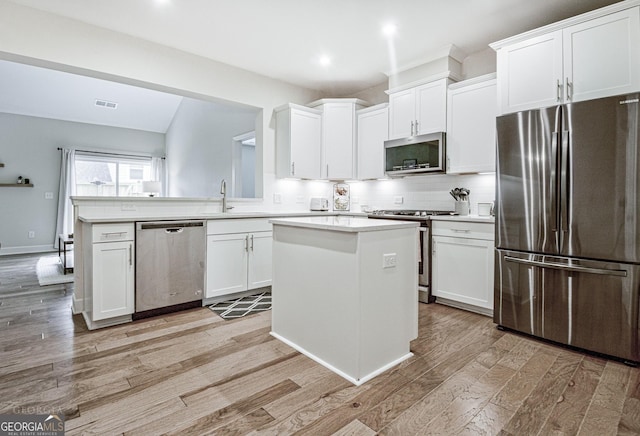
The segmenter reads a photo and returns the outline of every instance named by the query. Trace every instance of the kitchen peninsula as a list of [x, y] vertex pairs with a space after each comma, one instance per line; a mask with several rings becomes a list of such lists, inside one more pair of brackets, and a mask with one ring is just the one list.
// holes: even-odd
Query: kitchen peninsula
[[270, 219], [273, 226], [272, 335], [357, 385], [361, 384], [411, 356], [409, 342], [417, 337], [417, 308], [418, 222], [380, 220], [343, 216]]

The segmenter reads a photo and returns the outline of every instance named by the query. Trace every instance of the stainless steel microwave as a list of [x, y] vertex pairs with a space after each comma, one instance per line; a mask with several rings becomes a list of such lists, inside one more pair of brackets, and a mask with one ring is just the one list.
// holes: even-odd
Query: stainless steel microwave
[[445, 162], [445, 132], [437, 132], [406, 138], [386, 141], [384, 142], [385, 152], [385, 171], [388, 176], [399, 176], [435, 172], [444, 173], [446, 169]]

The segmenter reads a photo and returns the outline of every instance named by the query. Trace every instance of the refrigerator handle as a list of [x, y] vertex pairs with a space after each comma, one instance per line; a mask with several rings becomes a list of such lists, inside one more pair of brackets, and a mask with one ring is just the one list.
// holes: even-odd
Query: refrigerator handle
[[557, 190], [558, 164], [559, 160], [558, 155], [558, 150], [559, 132], [556, 131], [551, 133], [551, 171], [550, 184], [551, 202], [550, 200], [551, 214], [553, 220], [551, 224], [551, 232], [558, 232], [557, 200], [558, 196]]
[[577, 272], [601, 275], [609, 275], [623, 277], [627, 277], [627, 271], [623, 270], [614, 270], [595, 268], [591, 268], [574, 265], [569, 265], [524, 259], [508, 256], [504, 256], [505, 261], [515, 263], [531, 266], [561, 270], [571, 272]]
[[570, 198], [569, 193], [570, 187], [569, 150], [569, 131], [562, 131], [562, 137], [560, 171], [560, 215], [561, 245], [565, 235], [569, 230], [569, 217]]

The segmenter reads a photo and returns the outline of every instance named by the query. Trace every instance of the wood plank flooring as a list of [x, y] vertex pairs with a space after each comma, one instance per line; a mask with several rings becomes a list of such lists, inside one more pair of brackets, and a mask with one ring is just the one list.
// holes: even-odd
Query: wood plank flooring
[[90, 332], [81, 318], [70, 311], [72, 285], [40, 288], [32, 277], [37, 256], [0, 256], [0, 413], [64, 413], [67, 434], [186, 435], [214, 434], [403, 435], [616, 435], [640, 435], [640, 371], [617, 362], [561, 348], [523, 336], [497, 330], [490, 318], [435, 304], [420, 305], [419, 338], [411, 344], [414, 357], [357, 388], [270, 336], [270, 311], [225, 322], [206, 307]]

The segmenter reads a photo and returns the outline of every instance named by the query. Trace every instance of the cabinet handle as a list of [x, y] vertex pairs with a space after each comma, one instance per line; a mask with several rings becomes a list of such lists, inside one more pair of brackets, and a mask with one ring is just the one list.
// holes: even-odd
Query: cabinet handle
[[329, 164], [326, 164], [326, 173], [328, 179], [329, 177]]
[[557, 101], [560, 102], [562, 97], [562, 84], [561, 84], [559, 79], [557, 79]]
[[573, 86], [572, 82], [569, 81], [568, 76], [566, 79], [566, 92], [567, 100], [571, 100], [573, 95]]
[[291, 167], [291, 174], [294, 175], [295, 175], [295, 162], [292, 162]]
[[411, 132], [410, 136], [414, 136], [414, 122], [412, 119], [411, 124]]
[[252, 252], [254, 249], [254, 235], [252, 235], [254, 234], [250, 235], [250, 241], [251, 239], [250, 248]]
[[468, 229], [451, 229], [452, 232], [459, 233], [470, 233], [470, 230]]
[[130, 242], [129, 247], [129, 266], [132, 266], [132, 245]]
[[108, 238], [113, 236], [117, 236], [126, 235], [127, 232], [103, 232], [101, 237]]
[[418, 135], [419, 131], [419, 123], [417, 119], [415, 122], [415, 135]]
[[245, 251], [249, 252], [248, 251], [248, 243], [249, 235], [246, 235], [245, 238]]

